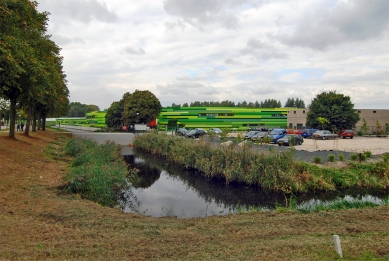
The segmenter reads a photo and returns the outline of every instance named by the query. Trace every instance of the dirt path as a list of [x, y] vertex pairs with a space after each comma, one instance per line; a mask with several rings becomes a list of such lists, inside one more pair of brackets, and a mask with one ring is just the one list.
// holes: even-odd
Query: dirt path
[[0, 132], [0, 260], [337, 260], [332, 241], [332, 234], [340, 235], [345, 260], [389, 260], [389, 207], [370, 208], [361, 210], [329, 211], [312, 214], [300, 214], [289, 212], [268, 212], [192, 219], [154, 218], [122, 213], [118, 208], [107, 208], [74, 195], [61, 192], [62, 176], [67, 167], [65, 162], [48, 159], [45, 148], [48, 144], [56, 148], [56, 133], [48, 131], [44, 133], [32, 133], [31, 138], [18, 133], [15, 140], [9, 138]]

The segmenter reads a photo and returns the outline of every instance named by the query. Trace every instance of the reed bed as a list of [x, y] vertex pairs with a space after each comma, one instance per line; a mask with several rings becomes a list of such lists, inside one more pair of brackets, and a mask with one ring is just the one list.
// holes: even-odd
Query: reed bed
[[218, 147], [203, 139], [195, 140], [158, 133], [150, 133], [137, 137], [134, 141], [134, 146], [138, 149], [163, 157], [186, 168], [194, 168], [200, 171], [208, 178], [223, 178], [226, 183], [233, 182], [240, 182], [252, 185], [257, 185], [263, 188], [288, 193], [295, 193], [319, 190], [335, 190], [339, 188], [389, 188], [389, 167], [386, 162], [372, 163], [350, 163], [350, 167], [345, 168], [325, 167], [319, 167], [313, 164], [295, 160], [293, 154], [293, 150], [286, 152], [271, 151], [259, 152], [253, 151], [249, 145], [240, 147], [232, 145], [226, 148]]
[[66, 186], [69, 191], [80, 194], [83, 197], [97, 202], [103, 205], [110, 206], [114, 206], [117, 198], [117, 193], [122, 189], [128, 188], [130, 185], [127, 180], [128, 172], [127, 167], [121, 156], [121, 147], [111, 142], [100, 145], [90, 139], [73, 138], [66, 145], [64, 149], [65, 153], [73, 157], [73, 159], [70, 165], [70, 169], [65, 176]]

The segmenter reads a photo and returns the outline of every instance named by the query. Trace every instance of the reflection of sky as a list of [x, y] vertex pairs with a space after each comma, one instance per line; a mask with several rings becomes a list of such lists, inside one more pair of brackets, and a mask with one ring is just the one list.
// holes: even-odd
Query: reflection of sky
[[[213, 215], [225, 214], [229, 213], [229, 210], [217, 204], [212, 199], [212, 202], [207, 202], [202, 198], [200, 198], [194, 190], [190, 188], [182, 181], [178, 179], [174, 179], [168, 176], [165, 171], [162, 171], [160, 177], [151, 187], [144, 189], [131, 189], [141, 203], [140, 213], [145, 212], [144, 214], [158, 217], [166, 215], [172, 215], [183, 218], [190, 217], [203, 217]], [[124, 211], [129, 212], [130, 210], [126, 208]]]

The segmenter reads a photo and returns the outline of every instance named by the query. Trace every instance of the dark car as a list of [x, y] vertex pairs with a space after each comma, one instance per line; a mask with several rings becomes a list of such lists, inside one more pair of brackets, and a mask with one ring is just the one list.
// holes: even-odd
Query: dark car
[[185, 134], [185, 137], [192, 138], [198, 138], [203, 136], [207, 134], [207, 132], [203, 129], [195, 129], [190, 131]]
[[181, 136], [185, 136], [185, 134], [189, 131], [184, 128], [178, 128], [176, 131], [176, 135]]
[[319, 129], [306, 129], [304, 130], [303, 130], [302, 134], [301, 134], [303, 138], [312, 138], [313, 133], [317, 131]]
[[260, 141], [269, 133], [266, 131], [259, 131], [259, 132], [255, 134], [255, 135], [251, 137], [251, 140], [255, 142]]
[[340, 132], [339, 131], [338, 136], [344, 138], [342, 139], [348, 138], [353, 139], [354, 135], [355, 135], [353, 130], [344, 130]]
[[301, 145], [304, 141], [303, 137], [301, 135], [297, 134], [286, 134], [285, 136], [277, 140], [277, 144], [280, 146], [284, 145], [286, 146], [290, 146]]
[[244, 140], [245, 139], [246, 140], [251, 139], [254, 135], [258, 133], [260, 131], [250, 131], [246, 133], [243, 135]]

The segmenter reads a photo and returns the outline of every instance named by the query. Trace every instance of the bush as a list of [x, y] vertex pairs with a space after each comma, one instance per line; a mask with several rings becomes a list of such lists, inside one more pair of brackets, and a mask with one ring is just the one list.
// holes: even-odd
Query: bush
[[328, 161], [330, 162], [334, 162], [335, 160], [335, 155], [333, 154], [329, 154], [328, 157]]
[[74, 138], [65, 145], [65, 152], [74, 157], [70, 169], [65, 175], [65, 179], [67, 183], [67, 189], [72, 192], [78, 193], [83, 197], [97, 202], [103, 205], [109, 206], [113, 206], [117, 197], [117, 192], [122, 189], [128, 188], [129, 184], [126, 177], [128, 172], [127, 167], [121, 156], [121, 146], [117, 145], [112, 142], [108, 142], [100, 146], [95, 142], [91, 140], [78, 138]]
[[344, 161], [345, 157], [344, 159], [344, 154], [338, 154], [338, 156], [340, 161]]
[[363, 154], [368, 158], [370, 158], [372, 156], [372, 152], [370, 151], [364, 151]]
[[314, 159], [314, 163], [319, 164], [322, 162], [322, 157], [318, 156], [315, 156]]
[[352, 153], [350, 157], [352, 159], [350, 160], [357, 161], [358, 160], [358, 156], [359, 157], [357, 153]]

